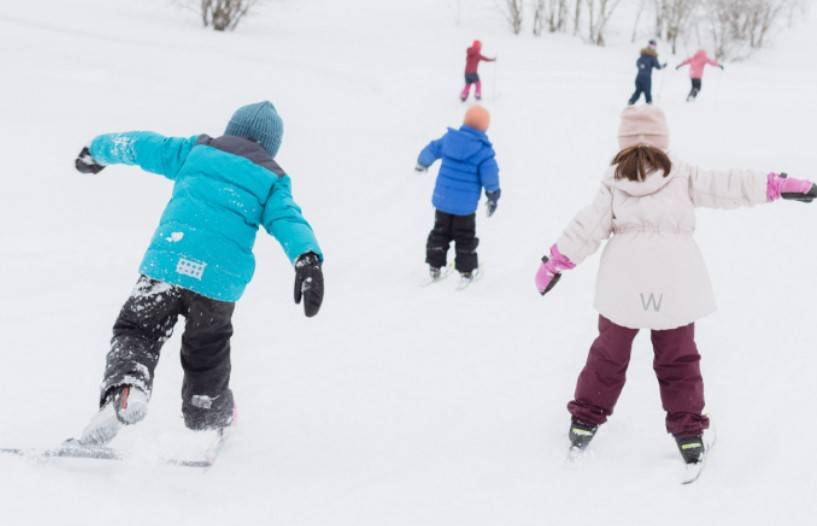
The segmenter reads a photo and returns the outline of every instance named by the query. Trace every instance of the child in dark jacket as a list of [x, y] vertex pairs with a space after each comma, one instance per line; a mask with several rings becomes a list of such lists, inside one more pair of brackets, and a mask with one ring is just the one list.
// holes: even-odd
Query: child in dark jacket
[[180, 314], [186, 318], [181, 351], [183, 369], [182, 408], [185, 424], [192, 429], [220, 429], [232, 424], [235, 406], [229, 384], [233, 308], [253, 275], [255, 264], [252, 250], [259, 225], [264, 227], [282, 246], [295, 269], [295, 303], [304, 302], [306, 316], [311, 317], [318, 313], [323, 297], [322, 254], [311, 228], [292, 198], [290, 179], [274, 159], [281, 141], [284, 124], [271, 103], [263, 102], [239, 108], [229, 122], [224, 136], [214, 139], [205, 134], [181, 139], [142, 131], [101, 135], [84, 148], [75, 162], [78, 171], [95, 174], [112, 164], [134, 165], [174, 180], [173, 193], [140, 266], [140, 278], [117, 318], [99, 398], [100, 410], [80, 437], [81, 444], [98, 445], [111, 441], [123, 425], [139, 423], [145, 416], [161, 347], [170, 336]]
[[431, 279], [436, 280], [441, 277], [443, 268], [447, 266], [447, 254], [451, 240], [456, 242], [455, 266], [464, 280], [469, 281], [475, 277], [478, 269], [476, 226], [475, 214], [483, 187], [486, 193], [488, 217], [494, 215], [501, 193], [499, 183], [499, 170], [492, 145], [486, 134], [490, 121], [490, 115], [486, 109], [480, 106], [473, 106], [466, 113], [463, 126], [459, 130], [451, 129], [440, 139], [432, 141], [419, 155], [416, 170], [423, 172], [438, 159], [442, 158], [442, 164], [437, 178], [432, 201], [436, 211], [435, 225], [428, 238], [426, 262], [430, 265]]
[[650, 40], [648, 47], [642, 49], [640, 56], [636, 63], [638, 71], [635, 83], [636, 89], [629, 101], [629, 105], [634, 105], [643, 93], [647, 104], [652, 104], [652, 70], [656, 69], [660, 70], [665, 68], [667, 64], [661, 64], [658, 59], [657, 50], [657, 44], [655, 40]]

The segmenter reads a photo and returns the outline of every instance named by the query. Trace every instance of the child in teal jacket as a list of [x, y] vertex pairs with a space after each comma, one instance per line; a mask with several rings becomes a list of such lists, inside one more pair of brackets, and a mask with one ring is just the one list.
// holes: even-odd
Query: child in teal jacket
[[232, 117], [222, 138], [200, 135], [187, 138], [174, 138], [143, 131], [100, 135], [76, 159], [76, 168], [83, 173], [98, 173], [109, 164], [135, 165], [174, 181], [173, 192], [140, 266], [140, 278], [117, 319], [100, 396], [100, 411], [79, 439], [86, 445], [110, 442], [123, 424], [132, 424], [144, 419], [161, 346], [170, 336], [179, 315], [186, 317], [181, 353], [184, 372], [182, 410], [186, 425], [192, 429], [224, 428], [233, 421], [234, 401], [229, 387], [231, 320], [233, 309], [254, 274], [255, 262], [252, 250], [259, 225], [279, 241], [295, 269], [295, 302], [304, 301], [305, 315], [311, 317], [318, 313], [323, 297], [322, 253], [310, 226], [291, 196], [291, 180], [274, 160], [281, 143], [283, 124], [272, 103], [263, 102], [242, 107]]

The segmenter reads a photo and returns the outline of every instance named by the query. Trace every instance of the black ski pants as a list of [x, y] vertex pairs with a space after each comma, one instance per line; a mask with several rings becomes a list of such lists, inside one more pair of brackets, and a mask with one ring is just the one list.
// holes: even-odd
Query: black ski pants
[[637, 102], [643, 93], [647, 104], [652, 104], [652, 81], [651, 77], [647, 77], [637, 76], [635, 84], [637, 88], [629, 100], [629, 104], [632, 105]]
[[468, 85], [476, 83], [480, 83], [480, 78], [478, 74], [476, 73], [465, 73], [465, 84]]
[[698, 79], [692, 78], [691, 81], [691, 90], [688, 96], [688, 101], [696, 98], [702, 89], [702, 79]]
[[182, 391], [182, 407], [185, 423], [190, 429], [203, 429], [227, 425], [232, 420], [233, 398], [229, 383], [231, 369], [230, 356], [230, 341], [233, 331], [231, 319], [236, 304], [213, 300], [186, 289], [141, 276], [115, 322], [111, 347], [108, 355], [101, 396], [102, 404], [110, 389], [122, 385], [134, 385], [144, 390], [150, 396], [161, 347], [171, 335], [179, 315], [186, 317], [185, 329], [182, 337], [181, 362], [184, 372]]
[[447, 255], [451, 242], [455, 241], [455, 265], [457, 270], [462, 273], [473, 272], [478, 266], [478, 257], [476, 251], [479, 241], [476, 235], [476, 214], [464, 216], [453, 215], [437, 210], [434, 227], [428, 237], [426, 263], [433, 267], [441, 268], [447, 266]]

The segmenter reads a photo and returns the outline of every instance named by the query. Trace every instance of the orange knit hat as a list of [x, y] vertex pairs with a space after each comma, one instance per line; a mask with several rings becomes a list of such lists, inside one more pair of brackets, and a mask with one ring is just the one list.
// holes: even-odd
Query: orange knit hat
[[479, 105], [475, 105], [467, 109], [464, 120], [464, 125], [474, 128], [483, 132], [487, 131], [490, 125], [490, 113], [483, 107]]
[[669, 147], [669, 132], [665, 114], [660, 108], [650, 105], [635, 107], [628, 107], [622, 113], [618, 136], [619, 144], [622, 150], [631, 147], [639, 145], [647, 145], [666, 151]]

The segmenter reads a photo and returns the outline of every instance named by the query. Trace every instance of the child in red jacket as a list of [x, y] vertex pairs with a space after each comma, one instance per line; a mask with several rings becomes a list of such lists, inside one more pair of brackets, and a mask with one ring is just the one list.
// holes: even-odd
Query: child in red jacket
[[481, 100], [481, 82], [478, 73], [478, 68], [480, 61], [493, 62], [497, 58], [487, 58], [481, 54], [481, 41], [475, 40], [467, 50], [465, 74], [465, 86], [460, 96], [461, 101], [465, 102], [468, 98], [472, 84], [476, 84], [475, 95], [476, 100]]

